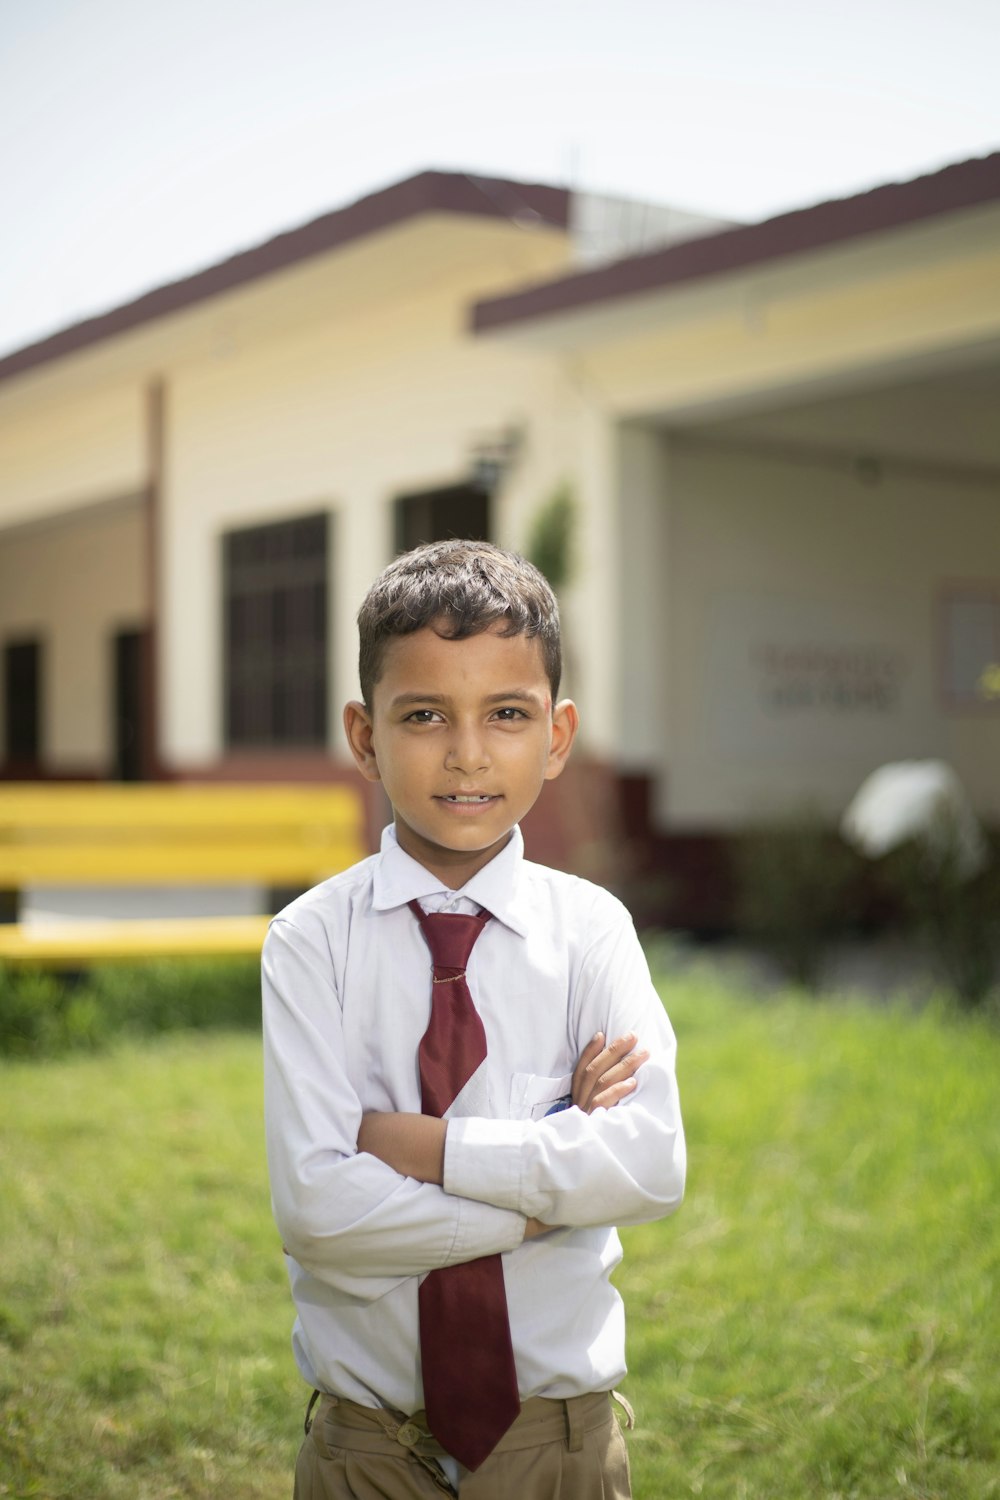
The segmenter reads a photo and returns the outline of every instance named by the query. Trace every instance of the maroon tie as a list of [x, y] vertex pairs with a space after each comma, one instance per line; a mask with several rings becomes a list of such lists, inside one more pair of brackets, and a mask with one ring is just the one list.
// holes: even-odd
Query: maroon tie
[[[493, 1255], [429, 1272], [419, 1287], [419, 1321], [425, 1407], [429, 1429], [447, 1451], [472, 1471], [484, 1461], [521, 1410], [500, 1255]], [[415, 900], [409, 904], [419, 920], [431, 953], [433, 968], [431, 1018], [418, 1052], [423, 1113], [441, 1117], [487, 1056], [483, 1022], [475, 1008], [464, 974], [469, 956], [490, 915], [426, 914]]]

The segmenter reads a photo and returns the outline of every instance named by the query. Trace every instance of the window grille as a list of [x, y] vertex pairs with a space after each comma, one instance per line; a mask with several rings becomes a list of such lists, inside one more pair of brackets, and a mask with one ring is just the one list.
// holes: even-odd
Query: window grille
[[225, 635], [225, 740], [233, 748], [302, 747], [326, 746], [328, 729], [328, 517], [322, 514], [228, 533], [223, 540]]

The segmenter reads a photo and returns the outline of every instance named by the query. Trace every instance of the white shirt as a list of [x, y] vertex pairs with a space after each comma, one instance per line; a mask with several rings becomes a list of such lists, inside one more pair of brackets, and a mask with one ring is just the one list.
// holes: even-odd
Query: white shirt
[[[273, 920], [263, 953], [266, 1128], [274, 1212], [286, 1249], [297, 1316], [292, 1345], [304, 1380], [324, 1391], [409, 1413], [422, 1407], [417, 1306], [418, 1277], [431, 1269], [502, 1251], [510, 1321], [521, 1395], [568, 1396], [611, 1388], [625, 1372], [623, 1308], [609, 1277], [622, 1256], [614, 1224], [649, 1221], [674, 1211], [684, 1194], [685, 1150], [674, 1071], [675, 1041], [627, 912], [613, 896], [590, 883], [525, 861], [520, 833], [460, 891], [454, 893], [400, 848], [391, 827], [383, 833], [381, 852], [302, 895]], [[416, 897], [425, 909], [492, 913], [468, 961], [468, 986], [484, 1022], [488, 1051], [475, 1115], [448, 1116], [443, 1188], [405, 1178], [355, 1144], [363, 1112], [421, 1110], [417, 1052], [430, 1015], [431, 967], [428, 947], [408, 902]], [[571, 1070], [598, 1029], [611, 1040], [631, 1029], [650, 1052], [632, 1095], [610, 1110], [545, 1112], [570, 1092]], [[526, 1216], [565, 1227], [522, 1244]]]

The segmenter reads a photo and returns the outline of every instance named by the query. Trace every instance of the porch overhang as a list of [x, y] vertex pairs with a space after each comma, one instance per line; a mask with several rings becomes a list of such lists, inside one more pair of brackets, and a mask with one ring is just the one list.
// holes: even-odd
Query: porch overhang
[[995, 359], [1000, 348], [1000, 158], [999, 154], [927, 178], [690, 242], [594, 271], [552, 280], [476, 304], [471, 323], [476, 336], [509, 340], [568, 358], [615, 417], [687, 422], [761, 410], [807, 394], [820, 396], [909, 375], [959, 368]]

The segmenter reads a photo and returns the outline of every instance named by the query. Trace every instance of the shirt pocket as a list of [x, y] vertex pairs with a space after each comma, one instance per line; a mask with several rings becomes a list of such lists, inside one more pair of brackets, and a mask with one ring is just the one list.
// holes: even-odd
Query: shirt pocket
[[557, 1107], [567, 1107], [571, 1102], [572, 1074], [568, 1074], [557, 1077], [521, 1073], [514, 1075], [511, 1084], [509, 1118], [514, 1119], [540, 1119], [555, 1111]]

